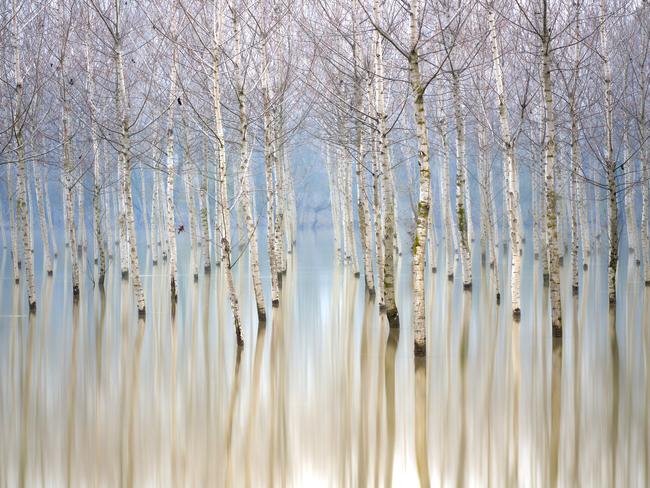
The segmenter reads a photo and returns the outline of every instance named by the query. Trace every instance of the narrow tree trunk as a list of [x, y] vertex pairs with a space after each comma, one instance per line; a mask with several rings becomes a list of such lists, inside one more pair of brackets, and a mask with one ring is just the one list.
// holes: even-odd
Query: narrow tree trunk
[[[49, 238], [47, 226], [45, 207], [43, 195], [41, 169], [39, 164], [34, 164], [33, 168], [34, 174], [35, 185], [37, 205], [38, 210], [39, 226], [44, 256], [45, 267], [47, 274], [51, 276], [53, 273], [52, 257], [51, 256]], [[39, 149], [43, 146], [42, 145], [38, 145]]]
[[51, 205], [48, 186], [46, 178], [43, 182], [45, 203], [45, 207], [47, 219], [49, 233], [52, 238], [52, 242], [53, 254], [54, 258], [58, 258], [58, 252], [57, 235], [54, 231], [54, 229], [51, 212]]
[[73, 178], [73, 167], [71, 157], [71, 143], [69, 127], [70, 119], [70, 102], [68, 97], [66, 72], [64, 58], [61, 58], [61, 67], [60, 80], [63, 104], [62, 129], [63, 157], [64, 177], [64, 197], [65, 217], [67, 237], [71, 252], [73, 298], [77, 299], [79, 295], [79, 268], [75, 230], [73, 204], [72, 196], [74, 187]]
[[12, 266], [15, 285], [20, 283], [20, 272], [18, 238], [18, 234], [16, 222], [15, 191], [13, 181], [13, 163], [7, 164], [7, 185], [8, 207], [10, 218], [10, 233], [12, 248]]
[[367, 192], [366, 171], [363, 163], [364, 157], [362, 119], [364, 82], [360, 70], [360, 59], [357, 30], [356, 16], [354, 22], [353, 46], [354, 80], [354, 100], [356, 113], [355, 124], [355, 135], [357, 194], [357, 206], [363, 261], [363, 270], [366, 288], [371, 296], [375, 294], [375, 288], [372, 264], [372, 252], [371, 248], [372, 242], [371, 223]]
[[430, 205], [430, 170], [428, 137], [424, 101], [424, 93], [425, 87], [421, 84], [421, 79], [417, 46], [419, 31], [418, 27], [419, 5], [419, 0], [412, 0], [410, 4], [410, 11], [411, 50], [409, 54], [409, 77], [413, 98], [418, 147], [419, 187], [419, 198], [417, 212], [415, 238], [413, 245], [413, 325], [415, 345], [414, 349], [417, 356], [424, 356], [426, 352], [425, 292], [424, 274], [425, 266], [425, 245], [427, 238], [427, 228]]
[[[373, 83], [373, 78], [369, 76], [367, 88], [368, 105], [371, 120], [370, 137], [370, 145], [372, 164], [373, 211], [374, 219], [375, 254], [376, 258], [377, 284], [377, 291], [378, 301], [380, 309], [385, 306], [384, 297], [384, 252], [382, 243], [383, 227], [383, 214], [381, 202], [381, 184], [380, 180], [381, 168], [381, 163], [379, 155], [379, 139], [381, 135], [377, 118], [375, 94], [375, 83]], [[375, 49], [377, 49], [377, 38], [380, 36], [375, 31], [374, 36]]]
[[174, 149], [175, 145], [174, 136], [174, 114], [176, 105], [177, 91], [177, 53], [174, 37], [173, 41], [174, 45], [172, 48], [172, 62], [170, 80], [169, 105], [167, 117], [166, 160], [167, 177], [166, 200], [166, 221], [169, 265], [170, 269], [170, 287], [171, 299], [175, 302], [178, 296], [177, 254], [174, 193], [175, 175], [175, 161]]
[[471, 221], [466, 204], [467, 197], [467, 193], [465, 149], [465, 123], [462, 109], [461, 92], [459, 75], [455, 70], [453, 73], [453, 97], [456, 131], [456, 161], [457, 165], [456, 178], [456, 209], [461, 248], [461, 253], [463, 284], [463, 289], [470, 289], [472, 284], [472, 268], [471, 245], [469, 233], [469, 228]]
[[510, 234], [511, 278], [511, 289], [513, 316], [519, 319], [521, 312], [520, 288], [521, 280], [521, 270], [522, 262], [520, 250], [520, 218], [518, 182], [516, 175], [515, 142], [511, 134], [506, 103], [504, 83], [501, 65], [501, 56], [497, 38], [494, 11], [490, 3], [488, 9], [488, 21], [489, 25], [497, 92], [499, 103], [499, 116], [502, 140], [505, 150], [504, 173], [507, 190], [505, 194]]
[[542, 70], [543, 80], [543, 90], [545, 106], [546, 148], [545, 176], [546, 184], [546, 236], [548, 251], [550, 292], [551, 300], [551, 317], [553, 337], [562, 337], [562, 314], [560, 292], [560, 268], [558, 248], [556, 197], [554, 177], [555, 173], [556, 142], [553, 91], [551, 75], [551, 60], [550, 37], [548, 22], [548, 8], [545, 0], [544, 0], [542, 46], [543, 64]]
[[634, 167], [634, 159], [630, 154], [627, 118], [623, 124], [623, 156], [624, 164], [623, 169], [625, 176], [625, 203], [626, 221], [628, 244], [628, 248], [631, 253], [635, 255], [634, 258], [640, 265], [640, 258], [637, 254], [641, 251], [638, 246], [639, 240], [639, 235], [635, 212], [635, 196], [636, 190], [633, 179]]
[[204, 273], [210, 273], [211, 269], [211, 241], [209, 219], [208, 186], [208, 160], [207, 141], [204, 140], [203, 161], [204, 159], [203, 172], [200, 177], [200, 187], [199, 191], [200, 205], [200, 215], [202, 234], [202, 253]]
[[124, 170], [124, 165], [119, 152], [118, 155], [118, 173], [119, 185], [118, 202], [119, 238], [120, 266], [122, 279], [128, 279], [129, 262], [128, 247], [128, 241], [129, 239], [126, 215], [126, 199], [124, 181], [126, 177]]
[[618, 260], [618, 247], [619, 243], [618, 228], [618, 209], [616, 179], [616, 161], [614, 156], [613, 139], [613, 106], [612, 77], [608, 50], [606, 24], [607, 14], [605, 0], [600, 0], [599, 34], [601, 47], [601, 55], [603, 63], [606, 142], [605, 140], [605, 165], [607, 174], [609, 241], [610, 246], [608, 268], [608, 296], [610, 305], [616, 303], [616, 276]]
[[245, 222], [247, 235], [240, 235], [240, 243], [249, 242], [249, 257], [259, 322], [264, 322], [266, 318], [264, 299], [259, 266], [258, 245], [258, 239], [256, 230], [257, 224], [254, 219], [251, 199], [249, 170], [250, 156], [248, 149], [248, 128], [249, 122], [246, 107], [246, 94], [242, 75], [241, 28], [238, 17], [239, 12], [233, 12], [234, 17], [233, 24], [235, 43], [234, 69], [235, 73], [235, 86], [239, 109], [240, 153], [240, 166], [239, 170], [240, 194], [242, 210]]
[[277, 250], [276, 248], [277, 242], [276, 229], [274, 219], [277, 208], [275, 204], [276, 198], [276, 186], [273, 176], [273, 172], [277, 155], [275, 151], [276, 147], [273, 139], [271, 98], [269, 76], [270, 65], [267, 52], [269, 40], [265, 37], [262, 42], [263, 63], [262, 72], [262, 84], [263, 112], [264, 150], [266, 196], [266, 213], [267, 241], [269, 261], [269, 266], [271, 277], [271, 298], [273, 307], [278, 305], [280, 296], [278, 275], [279, 271]]
[[193, 165], [189, 156], [189, 148], [186, 143], [184, 146], [185, 156], [185, 167], [183, 171], [183, 180], [185, 193], [185, 197], [190, 221], [189, 224], [190, 240], [192, 267], [193, 280], [198, 282], [199, 267], [199, 260], [196, 254], [197, 242], [197, 224], [196, 211], [191, 173]]
[[237, 342], [240, 348], [244, 346], [242, 331], [241, 317], [237, 293], [234, 284], [232, 272], [230, 238], [230, 227], [231, 213], [228, 203], [228, 195], [227, 172], [225, 153], [225, 141], [221, 108], [221, 96], [219, 62], [219, 54], [222, 48], [221, 43], [221, 35], [223, 24], [223, 8], [221, 0], [214, 0], [213, 9], [212, 84], [212, 98], [215, 122], [217, 173], [218, 201], [215, 207], [216, 217], [216, 234], [220, 234], [220, 240], [222, 254], [221, 258], [224, 264], [224, 270], [232, 313]]
[[[384, 219], [383, 224], [384, 281], [384, 291], [383, 296], [386, 313], [390, 326], [394, 328], [399, 327], [399, 317], [396, 302], [395, 271], [395, 257], [396, 211], [394, 191], [392, 179], [392, 170], [388, 142], [388, 131], [387, 116], [385, 106], [383, 44], [381, 35], [376, 36], [374, 69], [376, 74], [375, 95], [377, 117], [379, 128], [379, 156], [381, 163], [383, 206]], [[373, 7], [376, 22], [381, 23], [383, 16], [383, 3], [379, 0], [374, 0]]]
[[116, 59], [116, 73], [118, 89], [117, 96], [117, 113], [121, 128], [119, 150], [119, 159], [122, 165], [122, 177], [123, 194], [125, 198], [126, 215], [130, 261], [131, 265], [130, 270], [133, 289], [135, 294], [138, 312], [139, 316], [144, 316], [146, 311], [144, 292], [142, 285], [139, 267], [139, 262], [137, 250], [137, 237], [135, 227], [131, 179], [131, 153], [129, 131], [130, 125], [128, 112], [129, 106], [126, 88], [121, 40], [118, 20], [115, 36], [114, 50]]
[[[96, 247], [95, 254], [95, 259], [98, 265], [98, 285], [101, 289], [104, 285], [106, 269], [106, 258], [104, 242], [103, 228], [105, 224], [102, 220], [102, 212], [100, 158], [100, 150], [97, 132], [94, 75], [93, 64], [91, 61], [89, 43], [86, 49], [86, 63], [88, 74], [88, 88], [89, 110], [93, 157], [93, 223]], [[90, 34], [90, 25], [88, 25], [89, 32]]]

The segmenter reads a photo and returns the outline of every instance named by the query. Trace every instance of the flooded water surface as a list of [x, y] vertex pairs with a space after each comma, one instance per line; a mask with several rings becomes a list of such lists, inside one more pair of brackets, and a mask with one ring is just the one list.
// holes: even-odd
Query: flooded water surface
[[414, 361], [410, 313], [410, 262], [400, 260], [399, 306], [402, 329], [390, 329], [360, 279], [335, 260], [329, 234], [302, 232], [283, 278], [280, 306], [272, 309], [265, 326], [258, 326], [245, 255], [233, 269], [244, 311], [244, 349], [238, 350], [221, 268], [192, 280], [189, 246], [179, 239], [180, 295], [174, 311], [170, 306], [165, 262], [155, 267], [142, 251], [147, 317], [139, 320], [129, 282], [122, 279], [114, 256], [103, 292], [92, 285], [92, 259], [84, 255], [85, 277], [79, 302], [73, 304], [68, 257], [58, 256], [53, 276], [38, 273], [39, 309], [28, 315], [23, 286], [13, 284], [10, 253], [0, 254], [0, 480], [1, 486], [427, 486], [649, 486], [649, 405], [650, 287], [644, 287], [633, 259], [620, 262], [618, 308], [609, 310], [606, 293], [606, 255], [594, 255], [588, 271], [582, 273], [580, 296], [573, 297], [567, 279], [563, 279], [564, 338], [559, 341], [551, 338], [548, 296], [539, 265], [528, 252], [524, 257], [521, 322], [513, 322], [508, 297], [497, 306], [490, 271], [476, 261], [473, 291], [463, 291], [460, 281], [448, 281], [445, 272], [427, 275], [427, 358]]

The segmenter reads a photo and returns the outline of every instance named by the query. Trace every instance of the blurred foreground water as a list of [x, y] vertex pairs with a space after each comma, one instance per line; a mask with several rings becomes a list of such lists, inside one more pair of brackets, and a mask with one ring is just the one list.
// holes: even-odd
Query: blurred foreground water
[[283, 278], [281, 305], [272, 311], [265, 327], [258, 327], [245, 257], [234, 268], [244, 315], [244, 349], [238, 354], [222, 272], [217, 266], [194, 282], [190, 273], [188, 238], [179, 239], [180, 297], [173, 317], [170, 307], [165, 263], [152, 268], [151, 259], [142, 252], [148, 316], [139, 321], [129, 282], [121, 280], [118, 261], [111, 261], [105, 293], [92, 286], [92, 260], [84, 255], [84, 281], [79, 302], [73, 305], [68, 258], [59, 255], [52, 277], [38, 271], [38, 313], [29, 316], [22, 286], [13, 284], [10, 252], [0, 253], [0, 486], [417, 486], [420, 482], [434, 486], [650, 486], [648, 349], [650, 345], [650, 287], [644, 287], [633, 259], [623, 258], [619, 271], [619, 304], [609, 311], [606, 292], [606, 254], [596, 255], [582, 277], [580, 297], [572, 297], [567, 266], [563, 271], [564, 341], [551, 339], [548, 297], [537, 262], [526, 252], [522, 288], [522, 320], [514, 324], [507, 294], [497, 307], [489, 273], [476, 258], [474, 290], [464, 293], [459, 280], [448, 282], [446, 273], [428, 274], [428, 349], [426, 362], [414, 363], [410, 317], [410, 262], [400, 260], [399, 306], [402, 330], [390, 330], [359, 279], [334, 259], [330, 235], [303, 232]]

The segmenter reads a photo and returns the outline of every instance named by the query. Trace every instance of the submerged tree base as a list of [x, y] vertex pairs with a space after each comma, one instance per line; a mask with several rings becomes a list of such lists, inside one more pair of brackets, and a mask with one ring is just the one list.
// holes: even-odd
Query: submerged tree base
[[418, 343], [420, 342], [416, 341], [414, 343], [414, 354], [415, 358], [422, 358], [426, 356], [426, 342]]
[[393, 309], [395, 310], [390, 310], [386, 312], [386, 314], [389, 324], [390, 328], [399, 328], [399, 318], [397, 309]]

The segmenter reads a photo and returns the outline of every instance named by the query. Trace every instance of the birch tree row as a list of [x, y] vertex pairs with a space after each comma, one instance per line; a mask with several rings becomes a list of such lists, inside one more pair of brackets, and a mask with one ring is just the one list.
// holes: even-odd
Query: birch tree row
[[[168, 293], [173, 303], [180, 294], [178, 232], [188, 232], [192, 249], [189, 271], [197, 280], [200, 273], [223, 272], [238, 341], [242, 345], [242, 319], [233, 268], [245, 262], [260, 323], [279, 302], [281, 282], [297, 238], [296, 159], [307, 146], [315, 151], [329, 194], [335, 255], [363, 282], [392, 327], [400, 327], [400, 273], [407, 273], [415, 354], [426, 354], [426, 284], [434, 273], [443, 273], [470, 292], [484, 266], [496, 301], [507, 307], [516, 321], [527, 312], [521, 301], [522, 271], [526, 257], [531, 255], [542, 271], [551, 307], [551, 333], [562, 336], [562, 286], [580, 294], [581, 274], [589, 272], [590, 261], [606, 254], [608, 269], [607, 296], [612, 307], [616, 302], [621, 244], [625, 243], [645, 285], [650, 285], [648, 106], [650, 27], [647, 2], [540, 0], [513, 4], [503, 1], [259, 0], [170, 0], [166, 2], [5, 0], [1, 14], [0, 161], [3, 186], [1, 239], [11, 253], [14, 282], [24, 284], [30, 310], [37, 310], [34, 246], [42, 248], [45, 272], [50, 275], [63, 243], [74, 298], [89, 282], [103, 288], [110, 266], [119, 266], [120, 276], [131, 284], [139, 314], [146, 314], [147, 304], [141, 273], [144, 258], [168, 267]], [[264, 278], [269, 270], [270, 304], [265, 299]]]

